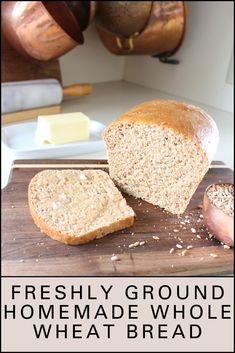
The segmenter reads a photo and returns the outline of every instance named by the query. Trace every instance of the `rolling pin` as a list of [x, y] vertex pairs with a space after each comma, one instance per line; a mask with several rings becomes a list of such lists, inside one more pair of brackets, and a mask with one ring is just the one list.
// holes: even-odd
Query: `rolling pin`
[[59, 82], [55, 79], [44, 79], [42, 80], [22, 81], [2, 83], [1, 85], [2, 91], [1, 99], [2, 109], [2, 114], [13, 112], [22, 111], [40, 107], [53, 106], [60, 104], [62, 101], [64, 96], [76, 96], [78, 97], [90, 94], [92, 91], [92, 85], [84, 83], [82, 84], [76, 84], [64, 87], [61, 86]]

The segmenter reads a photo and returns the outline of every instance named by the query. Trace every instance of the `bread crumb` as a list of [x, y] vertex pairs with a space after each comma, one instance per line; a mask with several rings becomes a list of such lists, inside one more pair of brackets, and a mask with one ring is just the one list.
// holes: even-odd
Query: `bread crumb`
[[186, 255], [187, 251], [187, 249], [186, 249], [182, 251], [181, 255], [184, 256]]
[[11, 208], [15, 208], [14, 204], [13, 206], [12, 204]]
[[57, 203], [53, 202], [52, 204], [52, 208], [55, 210], [59, 208], [57, 207], [59, 207]]
[[184, 248], [183, 247], [182, 245], [178, 244], [176, 244], [176, 247], [180, 249]]
[[134, 243], [129, 245], [129, 248], [133, 248], [136, 247], [140, 245], [140, 242], [138, 241]]
[[59, 194], [59, 199], [64, 200], [66, 200], [66, 196], [64, 192], [63, 192]]
[[113, 255], [111, 258], [111, 261], [119, 261], [120, 259], [117, 255]]
[[23, 263], [24, 261], [24, 259], [21, 259], [20, 262]]
[[176, 233], [180, 231], [177, 229], [173, 229], [173, 233], [174, 232]]
[[230, 246], [229, 246], [225, 244], [224, 246], [223, 244], [224, 249], [230, 249]]
[[138, 244], [141, 246], [145, 244], [147, 242], [143, 241], [142, 241]]
[[134, 235], [134, 232], [132, 232], [131, 235]]
[[40, 259], [35, 259], [36, 262], [40, 261], [38, 260]]
[[152, 238], [156, 240], [160, 240], [161, 239], [157, 236], [152, 236]]
[[80, 173], [79, 177], [81, 181], [82, 180], [86, 180], [88, 178], [84, 175], [86, 174]]
[[185, 222], [181, 221], [180, 224], [185, 225]]
[[187, 249], [188, 249], [188, 250], [193, 248], [193, 246], [191, 245], [189, 245], [185, 248]]
[[125, 207], [126, 205], [126, 201], [127, 200], [123, 199], [119, 202], [119, 206], [121, 207]]
[[191, 232], [194, 233], [196, 233], [196, 229], [195, 228], [191, 228]]
[[169, 252], [171, 255], [173, 253], [175, 249], [173, 248], [171, 248]]
[[203, 214], [200, 214], [199, 216], [202, 220], [203, 218]]
[[198, 233], [196, 237], [199, 239], [201, 239], [201, 237]]
[[214, 258], [218, 257], [218, 255], [213, 253], [210, 253], [210, 256]]

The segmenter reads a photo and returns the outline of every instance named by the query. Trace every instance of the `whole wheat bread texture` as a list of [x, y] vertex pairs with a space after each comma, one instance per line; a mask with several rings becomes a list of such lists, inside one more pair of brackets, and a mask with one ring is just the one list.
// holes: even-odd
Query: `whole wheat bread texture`
[[40, 229], [43, 232], [52, 238], [63, 243], [74, 245], [83, 244], [102, 237], [115, 231], [123, 229], [132, 225], [134, 221], [134, 211], [127, 205], [125, 200], [107, 173], [101, 170], [45, 170], [35, 175], [31, 180], [28, 189], [28, 199], [30, 212], [35, 223]]
[[216, 124], [208, 114], [199, 108], [184, 103], [173, 101], [154, 100], [149, 102], [143, 103], [131, 109], [115, 120], [105, 129], [103, 136], [107, 149], [110, 176], [121, 189], [129, 194], [158, 206], [174, 214], [180, 214], [184, 212], [192, 196], [208, 169], [218, 143], [219, 135]]

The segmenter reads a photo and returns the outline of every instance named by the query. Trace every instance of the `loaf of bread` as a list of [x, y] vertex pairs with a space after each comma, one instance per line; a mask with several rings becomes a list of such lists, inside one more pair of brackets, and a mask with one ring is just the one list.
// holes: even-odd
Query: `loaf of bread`
[[219, 133], [215, 123], [209, 115], [198, 107], [174, 101], [155, 100], [141, 104], [133, 108], [111, 123], [105, 130], [103, 136], [107, 149], [110, 176], [121, 189], [129, 194], [147, 201], [164, 209], [174, 214], [180, 214], [184, 212], [192, 196], [208, 169], [218, 143]]
[[123, 229], [132, 225], [134, 221], [134, 211], [129, 207], [119, 191], [114, 184], [107, 173], [101, 170], [45, 170], [35, 175], [30, 182], [28, 189], [28, 199], [30, 212], [35, 223], [43, 232], [52, 238], [63, 243], [74, 245], [86, 243], [94, 239], [97, 239], [115, 231]]

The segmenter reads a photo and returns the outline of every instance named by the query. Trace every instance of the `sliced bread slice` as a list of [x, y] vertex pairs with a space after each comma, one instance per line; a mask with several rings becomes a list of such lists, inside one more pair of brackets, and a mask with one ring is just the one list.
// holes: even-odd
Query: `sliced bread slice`
[[35, 223], [40, 229], [43, 232], [52, 238], [66, 244], [74, 245], [83, 244], [102, 237], [115, 231], [123, 229], [132, 225], [134, 221], [134, 211], [127, 205], [126, 201], [114, 184], [107, 173], [101, 170], [45, 170], [35, 175], [30, 182], [28, 189], [28, 199], [30, 212]]

